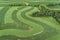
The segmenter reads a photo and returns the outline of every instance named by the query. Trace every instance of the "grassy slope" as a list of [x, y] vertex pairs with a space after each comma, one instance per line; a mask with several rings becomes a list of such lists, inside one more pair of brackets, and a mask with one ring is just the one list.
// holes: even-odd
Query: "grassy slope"
[[52, 27], [59, 29], [60, 29], [60, 25], [54, 18], [50, 17], [38, 17], [40, 18], [36, 17], [36, 18], [33, 17], [35, 20], [40, 21], [51, 26]]
[[[34, 17], [32, 17], [34, 20], [40, 21], [46, 23], [47, 22], [48, 25], [49, 21], [52, 21], [52, 20], [49, 20], [49, 19], [51, 19], [50, 17], [49, 19], [48, 18], [34, 18]], [[27, 24], [35, 27], [37, 24], [35, 25], [35, 23], [33, 24], [31, 22], [28, 22], [28, 20], [24, 19], [23, 18], [21, 19], [20, 15], [18, 16], [20, 20], [21, 21], [23, 22], [24, 21], [24, 23], [28, 24]], [[8, 32], [8, 31], [10, 31], [10, 29], [9, 30], [7, 29], [8, 31], [5, 30], [6, 33], [4, 33], [4, 30], [0, 31], [3, 36], [5, 34], [7, 35], [7, 34], [10, 34], [10, 32]], [[14, 31], [11, 31], [12, 32], [11, 35], [17, 35], [15, 32], [16, 32], [16, 31], [15, 32]], [[32, 12], [34, 12], [39, 9], [35, 9], [33, 11], [27, 12], [28, 14]], [[54, 22], [51, 22], [55, 24], [55, 23], [54, 23], [55, 22], [54, 19], [52, 18]], [[21, 10], [18, 13], [20, 13], [22, 11], [23, 12], [23, 10]], [[23, 33], [24, 31], [21, 31], [20, 33]], [[15, 29], [11, 29], [11, 30], [15, 30]], [[22, 37], [23, 37], [22, 35], [24, 34], [21, 34]], [[29, 9], [29, 7], [26, 8]], [[18, 35], [21, 35], [18, 33]], [[24, 9], [25, 11], [26, 9]], [[57, 25], [55, 25], [56, 27]], [[27, 33], [29, 35], [29, 33]], [[47, 19], [48, 19], [48, 22]], [[30, 23], [30, 24], [27, 23]], [[53, 27], [54, 27], [54, 24]], [[40, 19], [38, 20], [38, 19]], [[44, 19], [46, 19], [44, 20]], [[12, 9], [11, 10], [12, 10]], [[51, 24], [52, 25], [52, 24]], [[40, 29], [40, 28], [39, 28]], [[18, 31], [17, 31], [18, 32]], [[7, 32], [8, 32], [8, 33]], [[14, 33], [13, 32], [14, 32]], [[7, 34], [6, 34], [7, 33]], [[15, 34], [14, 33], [15, 33]], [[26, 34], [25, 35], [26, 35]]]
[[[21, 17], [20, 13], [27, 10], [30, 9], [31, 7], [27, 7], [27, 8], [25, 8], [17, 12], [17, 16], [20, 21], [24, 22], [25, 24], [32, 26], [32, 30], [21, 30], [21, 29], [4, 29], [4, 30], [0, 30], [0, 36], [2, 36], [2, 35], [15, 35], [19, 37], [28, 37], [28, 36], [36, 35], [36, 34], [40, 34], [42, 30], [43, 31], [42, 25], [40, 28], [39, 25], [36, 24], [31, 22], [30, 21], [26, 20], [25, 19]], [[17, 7], [15, 8], [15, 7], [10, 8], [9, 10], [7, 11], [7, 13], [5, 14], [5, 21], [6, 23], [11, 23], [13, 21], [11, 17], [11, 14], [12, 14], [12, 9], [15, 10]], [[8, 19], [10, 19], [8, 20]], [[39, 29], [37, 30], [37, 29]], [[13, 8], [14, 8], [14, 9]]]
[[[33, 17], [27, 16], [33, 13], [30, 13], [32, 11], [28, 12], [29, 14], [26, 14], [26, 16], [39, 22], [45, 23], [45, 24], [49, 25], [48, 28], [50, 26], [52, 28], [57, 28], [55, 29], [60, 30], [60, 25], [54, 18], [50, 17]], [[54, 36], [52, 34], [55, 34], [56, 32], [57, 31], [53, 32], [52, 33], [51, 36]], [[59, 39], [60, 40], [59, 38], [56, 38], [56, 40]], [[59, 37], [60, 37], [60, 36], [56, 36]], [[48, 29], [47, 31], [49, 31]], [[51, 33], [51, 31], [49, 32]], [[52, 39], [51, 37], [50, 39]], [[37, 10], [37, 9], [36, 8], [36, 10]], [[46, 28], [47, 28], [47, 27], [46, 26]], [[51, 29], [50, 28], [50, 30], [51, 30]], [[48, 32], [48, 34], [49, 34], [49, 33]], [[47, 37], [47, 34], [46, 35]]]
[[18, 7], [13, 7], [11, 8], [6, 12], [5, 17], [5, 23], [12, 23], [13, 22], [12, 18], [12, 14], [15, 9], [16, 11]]
[[[60, 25], [52, 18], [51, 17], [46, 18], [46, 17], [36, 18], [33, 17], [34, 19], [45, 23], [49, 25], [52, 25], [53, 27], [60, 29]], [[10, 31], [12, 32], [11, 34], [13, 34], [13, 35], [17, 35], [15, 32], [19, 33], [19, 32], [17, 32], [17, 30], [15, 31], [15, 29], [11, 29]], [[1, 34], [4, 34], [4, 32], [6, 32], [7, 33], [6, 29], [5, 31], [3, 31], [2, 29]], [[56, 37], [55, 38], [51, 38], [49, 40], [51, 39], [51, 40], [54, 39], [55, 40]], [[60, 36], [56, 39], [59, 40], [59, 38]], [[10, 32], [8, 31], [9, 33], [8, 34], [10, 34]], [[15, 32], [13, 33], [14, 30]], [[33, 0], [34, 2], [35, 0]], [[54, 2], [55, 0], [53, 0]], [[49, 19], [51, 19], [50, 21]], [[51, 22], [53, 23], [51, 24]], [[54, 24], [53, 26], [52, 24]], [[18, 34], [20, 36], [20, 34]], [[15, 0], [12, 0], [15, 1]], [[20, 1], [20, 0], [17, 1]], [[27, 0], [28, 1], [28, 0]], [[32, 1], [32, 0], [31, 1]], [[40, 0], [39, 0], [40, 1]], [[42, 0], [43, 1], [43, 0]], [[39, 20], [38, 20], [39, 19]], [[44, 20], [45, 19], [45, 20]], [[48, 19], [48, 20], [47, 20]], [[53, 21], [52, 21], [53, 20]], [[47, 22], [47, 23], [46, 23]], [[54, 23], [55, 22], [55, 23]], [[49, 24], [48, 23], [49, 23]], [[57, 25], [56, 25], [57, 24]], [[13, 31], [12, 30], [13, 30]], [[22, 32], [22, 31], [21, 31]], [[15, 34], [14, 33], [15, 33]], [[7, 34], [6, 34], [7, 35]], [[24, 36], [24, 35], [23, 35]]]
[[[24, 14], [25, 12], [23, 10], [25, 10], [26, 11], [26, 9], [29, 9], [29, 7], [27, 7], [26, 9], [21, 10], [17, 13], [17, 18], [22, 22], [33, 27], [32, 28], [33, 30], [31, 31], [32, 34], [34, 34], [34, 33], [39, 33], [40, 31], [44, 29], [38, 26], [40, 26], [30, 21], [29, 21], [25, 19], [23, 17], [21, 17], [21, 14]], [[21, 13], [21, 12], [23, 12]], [[23, 13], [24, 12], [24, 13]], [[20, 14], [19, 14], [20, 13]], [[38, 30], [37, 30], [38, 29]]]
[[[42, 22], [51, 26], [51, 24], [53, 28], [54, 27], [58, 29], [60, 29], [60, 24], [52, 17], [30, 17], [33, 18], [35, 20]], [[28, 14], [31, 15], [33, 13]], [[37, 8], [36, 10], [38, 10]]]

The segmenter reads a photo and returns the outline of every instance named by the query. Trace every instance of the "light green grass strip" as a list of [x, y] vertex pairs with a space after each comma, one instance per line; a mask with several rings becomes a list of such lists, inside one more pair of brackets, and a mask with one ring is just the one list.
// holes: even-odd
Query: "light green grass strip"
[[6, 29], [4, 30], [0, 30], [0, 36], [7, 35], [15, 35], [19, 37], [28, 37], [32, 36], [32, 35], [31, 31], [33, 30], [25, 30], [13, 29]]
[[[22, 16], [21, 18], [21, 12], [22, 12], [24, 11], [22, 10], [23, 11], [20, 10], [17, 14], [17, 18], [22, 22], [26, 24], [31, 26], [32, 28], [32, 30], [30, 30], [31, 34], [27, 32], [29, 35], [36, 35], [41, 33], [42, 31], [43, 33], [43, 27], [39, 25], [28, 20], [23, 18]], [[29, 8], [28, 6], [26, 9], [29, 10], [27, 8]], [[35, 9], [33, 10], [32, 11], [33, 11], [37, 10]], [[31, 13], [32, 13], [33, 12], [31, 12]], [[22, 14], [23, 14], [23, 13], [22, 13]]]
[[33, 19], [44, 23], [51, 26], [52, 27], [53, 27], [60, 30], [60, 25], [54, 18], [50, 17], [36, 17], [34, 18], [33, 16]]
[[13, 23], [14, 21], [12, 19], [12, 14], [15, 9], [16, 11], [18, 7], [12, 7], [6, 12], [5, 17], [5, 24], [8, 23]]
[[[25, 8], [17, 12], [17, 17], [18, 17], [18, 19], [20, 19], [20, 21], [24, 22], [32, 26], [32, 29], [29, 30], [20, 30], [20, 29], [5, 29], [5, 30], [0, 30], [0, 36], [3, 36], [3, 35], [15, 35], [19, 37], [28, 37], [39, 34], [43, 32], [43, 30], [42, 27], [39, 27], [40, 26], [27, 20], [26, 20], [24, 18], [22, 18], [20, 14], [21, 14], [21, 12], [25, 11], [26, 10], [30, 9], [31, 7], [27, 7], [27, 8]], [[10, 10], [13, 8], [15, 9], [13, 6]], [[7, 19], [9, 18], [10, 19], [7, 15], [8, 18]], [[10, 15], [12, 15], [10, 14]], [[10, 16], [10, 17], [12, 17]], [[7, 20], [8, 21], [8, 20]], [[25, 20], [25, 21], [24, 21]], [[31, 23], [32, 23], [32, 24]], [[40, 29], [41, 28], [41, 29]], [[38, 30], [37, 30], [38, 29]], [[38, 32], [38, 33], [37, 33]]]
[[4, 8], [5, 7], [0, 7], [0, 10]]
[[[42, 22], [48, 25], [50, 25], [50, 26], [60, 30], [60, 24], [52, 17], [32, 17], [27, 15], [31, 15], [33, 13], [29, 13], [27, 14], [26, 15], [26, 16], [32, 19], [36, 20], [40, 22]], [[37, 7], [36, 10], [38, 10]]]

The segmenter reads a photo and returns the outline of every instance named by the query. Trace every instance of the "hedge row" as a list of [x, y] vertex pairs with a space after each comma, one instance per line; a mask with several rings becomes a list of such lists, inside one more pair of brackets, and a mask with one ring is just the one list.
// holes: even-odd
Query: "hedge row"
[[[38, 7], [40, 11], [41, 12], [36, 12], [32, 14], [32, 15], [36, 17], [47, 16], [51, 16], [55, 18], [55, 19], [59, 19], [60, 17], [60, 10], [57, 10], [51, 9], [44, 5]], [[56, 20], [59, 21], [60, 24], [60, 20]]]

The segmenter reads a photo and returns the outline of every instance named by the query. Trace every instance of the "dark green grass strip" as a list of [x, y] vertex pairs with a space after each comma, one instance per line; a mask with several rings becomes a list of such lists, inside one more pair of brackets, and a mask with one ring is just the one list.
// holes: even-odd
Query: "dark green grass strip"
[[27, 30], [25, 29], [27, 28], [28, 30], [28, 27], [26, 27], [26, 28], [24, 27], [27, 25], [25, 24], [18, 19], [16, 14], [17, 14], [18, 11], [24, 9], [26, 7], [21, 7], [23, 8], [19, 8], [19, 10], [15, 10], [12, 14], [12, 18], [15, 22], [17, 28], [18, 26], [18, 30], [19, 29], [25, 30], [23, 29]]
[[[25, 30], [24, 26], [25, 26], [22, 22], [20, 23], [16, 17], [16, 13], [20, 10], [25, 8], [25, 6], [23, 7], [19, 7], [18, 10], [14, 10], [12, 14], [12, 18], [15, 22], [16, 23], [11, 23], [3, 24], [0, 28], [0, 30], [7, 29], [23, 29], [24, 28]], [[4, 9], [3, 8], [3, 10], [4, 10]], [[4, 12], [4, 14], [5, 14], [5, 13]], [[3, 18], [3, 20], [4, 20], [4, 19]], [[2, 22], [1, 21], [1, 23], [2, 23]], [[27, 29], [28, 29], [28, 28], [27, 27]]]
[[12, 18], [14, 21], [19, 23], [19, 21], [18, 21], [16, 16], [18, 15], [16, 15], [18, 11], [24, 9], [26, 7], [21, 7], [23, 8], [19, 8], [19, 9], [14, 11], [12, 14]]
[[15, 40], [20, 39], [20, 38], [14, 35], [4, 35], [0, 37], [0, 40]]
[[31, 40], [33, 39], [25, 38], [21, 38], [17, 36], [13, 35], [4, 35], [0, 37], [0, 40]]
[[[18, 11], [23, 9], [27, 7], [21, 7], [23, 8], [19, 8], [19, 9], [14, 11], [12, 14], [12, 18], [15, 22], [17, 26], [16, 25], [16, 29], [18, 26], [18, 29], [24, 29], [22, 30], [26, 29], [24, 30], [28, 29], [28, 26], [30, 25], [25, 24], [19, 20], [17, 19], [17, 15], [16, 15]], [[24, 27], [27, 26], [26, 28]]]
[[[23, 7], [19, 7], [18, 10], [14, 10], [12, 14], [12, 19], [16, 22], [14, 23], [10, 23], [4, 24], [4, 22], [2, 25], [2, 22], [5, 20], [3, 19], [1, 20], [1, 24], [0, 25], [1, 25], [0, 30], [7, 29], [22, 29], [22, 27], [20, 27], [20, 25], [24, 25], [21, 21], [21, 24], [16, 18], [16, 13], [20, 10], [25, 8], [25, 6]], [[6, 8], [3, 8], [3, 11], [6, 11], [4, 9]], [[1, 14], [3, 15], [4, 14], [6, 13]], [[23, 26], [24, 30], [25, 28]], [[6, 10], [8, 11], [7, 8]], [[4, 15], [4, 16], [5, 16], [6, 15]]]
[[6, 12], [8, 11], [9, 7], [4, 7], [0, 12], [1, 17], [0, 18], [0, 25], [3, 24], [4, 24], [4, 17]]
[[46, 29], [45, 30], [40, 36], [39, 38], [38, 36], [39, 39], [36, 38], [38, 37], [34, 38], [37, 40], [40, 40], [38, 39], [43, 40], [44, 40], [52, 36], [59, 34], [59, 32], [56, 28], [50, 27], [51, 26], [43, 23], [30, 18], [25, 15], [26, 13], [27, 12], [22, 12], [21, 15], [23, 18], [33, 22], [38, 24], [41, 25], [39, 24], [44, 25], [42, 26]]
[[[21, 17], [21, 20], [20, 21], [22, 21], [24, 23], [30, 26], [29, 27], [32, 27], [33, 30], [30, 31], [30, 33], [27, 32], [29, 35], [36, 36], [37, 34], [40, 34], [43, 31], [42, 27], [39, 27], [39, 26], [32, 22], [32, 24], [30, 24], [30, 21], [24, 19], [23, 17], [21, 17], [21, 15], [23, 12], [27, 12], [33, 10], [34, 8], [30, 8], [30, 9], [21, 12], [18, 16], [20, 16], [18, 19]], [[19, 13], [19, 12], [18, 12]], [[22, 20], [23, 20], [23, 21]], [[35, 25], [35, 26], [34, 25]], [[39, 29], [40, 28], [40, 29]], [[31, 34], [30, 34], [31, 33]]]

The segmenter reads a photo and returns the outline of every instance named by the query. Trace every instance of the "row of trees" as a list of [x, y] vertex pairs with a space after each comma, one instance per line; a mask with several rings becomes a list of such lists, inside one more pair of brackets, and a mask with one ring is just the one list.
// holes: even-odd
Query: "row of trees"
[[39, 4], [33, 4], [25, 2], [21, 3], [17, 3], [9, 4], [9, 6], [30, 6], [35, 7], [39, 7]]
[[55, 6], [60, 5], [60, 3], [56, 4], [49, 4], [46, 6]]
[[26, 6], [26, 4], [9, 4], [9, 6]]

